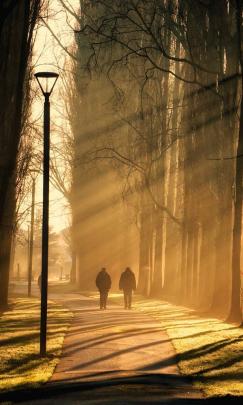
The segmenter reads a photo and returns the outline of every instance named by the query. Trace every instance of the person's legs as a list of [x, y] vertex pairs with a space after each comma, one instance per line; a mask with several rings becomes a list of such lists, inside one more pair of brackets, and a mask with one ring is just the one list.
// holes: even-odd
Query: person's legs
[[104, 295], [103, 306], [105, 310], [106, 308], [108, 295], [108, 291], [106, 291], [105, 290]]
[[131, 309], [132, 299], [132, 291], [130, 291], [127, 293], [128, 299], [127, 298], [128, 301], [128, 308]]
[[128, 298], [127, 300], [128, 296], [127, 298], [127, 293], [124, 289], [124, 308], [127, 309], [128, 307]]
[[102, 309], [102, 293], [100, 290], [100, 309]]

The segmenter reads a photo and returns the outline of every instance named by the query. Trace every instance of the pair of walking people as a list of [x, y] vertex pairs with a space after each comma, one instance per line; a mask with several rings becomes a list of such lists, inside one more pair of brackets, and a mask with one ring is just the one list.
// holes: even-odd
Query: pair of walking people
[[[131, 269], [127, 267], [120, 277], [119, 286], [119, 290], [123, 290], [124, 298], [124, 305], [125, 309], [131, 309], [132, 301], [132, 292], [136, 290], [136, 281], [135, 276]], [[111, 278], [106, 269], [107, 268], [102, 268], [98, 274], [96, 278], [96, 285], [100, 293], [100, 309], [106, 309], [108, 294], [111, 287]]]

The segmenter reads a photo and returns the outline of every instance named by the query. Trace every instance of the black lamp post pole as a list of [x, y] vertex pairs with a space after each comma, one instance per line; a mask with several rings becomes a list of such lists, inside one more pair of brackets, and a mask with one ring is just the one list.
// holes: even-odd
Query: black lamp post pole
[[42, 256], [41, 289], [41, 313], [40, 336], [40, 355], [45, 357], [46, 353], [47, 322], [47, 308], [48, 286], [48, 250], [49, 228], [49, 167], [50, 145], [50, 109], [49, 94], [45, 92], [44, 115], [44, 144], [43, 167], [43, 208], [42, 231]]

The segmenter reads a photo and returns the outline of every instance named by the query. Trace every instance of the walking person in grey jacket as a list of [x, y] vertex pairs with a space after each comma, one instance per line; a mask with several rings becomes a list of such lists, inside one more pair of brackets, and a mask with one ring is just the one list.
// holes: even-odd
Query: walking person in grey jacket
[[123, 290], [124, 296], [124, 305], [125, 309], [131, 309], [132, 301], [132, 291], [136, 291], [136, 281], [135, 276], [131, 269], [127, 267], [124, 272], [122, 272], [119, 283], [119, 290]]

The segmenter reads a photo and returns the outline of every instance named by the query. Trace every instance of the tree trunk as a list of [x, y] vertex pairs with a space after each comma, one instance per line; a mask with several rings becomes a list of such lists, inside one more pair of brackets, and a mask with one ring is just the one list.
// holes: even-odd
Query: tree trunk
[[[241, 276], [240, 278], [241, 270], [240, 264], [241, 248], [242, 217], [243, 182], [243, 114], [243, 99], [241, 94], [240, 124], [239, 129], [239, 137], [237, 150], [236, 169], [235, 192], [234, 216], [233, 233], [232, 263], [232, 282], [231, 301], [229, 315], [227, 320], [231, 322], [242, 323], [241, 293]], [[241, 90], [243, 95], [243, 80], [242, 83], [242, 88]]]
[[77, 268], [76, 263], [77, 262], [76, 253], [74, 250], [72, 250], [71, 263], [70, 281], [73, 284], [75, 284], [77, 280], [76, 269]]
[[[155, 246], [155, 253], [154, 272], [153, 279], [151, 289], [151, 296], [158, 296], [161, 294], [162, 288], [162, 244], [163, 232], [161, 222], [158, 218], [157, 221], [156, 233]], [[161, 216], [161, 213], [158, 214]]]
[[[0, 236], [1, 243], [0, 250], [0, 305], [7, 306], [7, 301], [11, 247], [11, 243], [14, 215], [14, 207], [13, 196], [15, 193], [15, 183], [12, 181], [15, 174], [17, 156], [22, 126], [23, 106], [25, 98], [25, 77], [28, 60], [31, 50], [31, 42], [33, 31], [39, 10], [40, 0], [25, 1], [17, 1], [7, 7], [0, 6], [0, 32], [1, 30], [0, 43], [1, 54], [0, 63], [0, 120], [1, 124], [0, 145]], [[8, 8], [8, 13], [3, 14]]]
[[241, 293], [241, 270], [240, 266], [241, 250], [242, 215], [243, 184], [243, 75], [243, 59], [241, 47], [242, 45], [242, 4], [241, 0], [236, 0], [237, 10], [237, 27], [238, 41], [239, 59], [241, 78], [241, 97], [240, 112], [239, 135], [237, 149], [236, 168], [235, 191], [234, 217], [233, 232], [232, 264], [232, 285], [230, 309], [228, 319], [231, 322], [242, 323]]
[[8, 203], [4, 210], [3, 223], [1, 227], [1, 233], [0, 256], [0, 308], [7, 308], [8, 300], [9, 273], [10, 269], [12, 246], [14, 228], [15, 208], [15, 182], [11, 182], [11, 189], [7, 195], [7, 199]]
[[149, 278], [150, 264], [150, 216], [147, 210], [143, 208], [141, 216], [140, 234], [139, 255], [139, 267], [138, 284], [137, 288], [138, 292], [145, 295], [147, 294], [147, 290]]

